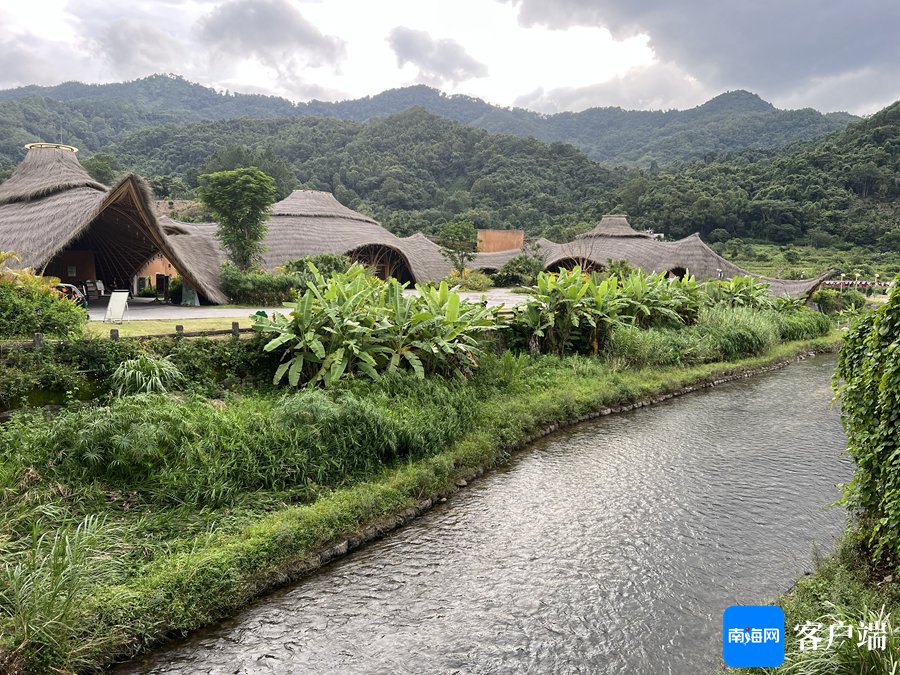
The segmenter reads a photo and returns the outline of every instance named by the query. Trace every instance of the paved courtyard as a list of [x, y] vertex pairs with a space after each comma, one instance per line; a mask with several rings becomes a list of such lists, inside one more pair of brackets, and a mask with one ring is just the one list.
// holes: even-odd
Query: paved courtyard
[[[168, 320], [210, 318], [244, 318], [258, 311], [283, 311], [284, 307], [225, 307], [213, 306], [185, 307], [161, 303], [148, 298], [131, 298], [128, 303], [128, 309], [125, 320]], [[461, 292], [460, 295], [471, 301], [479, 301], [483, 295], [490, 306], [504, 305], [511, 306], [524, 302], [528, 296], [512, 293], [507, 289], [491, 289], [483, 293]], [[93, 321], [102, 321], [105, 315], [108, 299], [92, 300], [89, 309], [89, 318]]]

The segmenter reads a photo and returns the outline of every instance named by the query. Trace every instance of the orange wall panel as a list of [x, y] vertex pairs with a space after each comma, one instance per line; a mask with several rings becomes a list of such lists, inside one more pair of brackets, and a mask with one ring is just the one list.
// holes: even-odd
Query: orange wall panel
[[513, 250], [522, 248], [524, 245], [524, 230], [501, 230], [479, 229], [477, 233], [478, 239], [478, 251], [487, 253]]

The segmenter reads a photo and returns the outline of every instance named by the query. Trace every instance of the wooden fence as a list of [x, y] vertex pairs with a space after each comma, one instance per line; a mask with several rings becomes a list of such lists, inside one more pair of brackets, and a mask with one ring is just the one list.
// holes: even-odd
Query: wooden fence
[[[175, 337], [179, 338], [225, 336], [232, 336], [239, 339], [242, 334], [253, 333], [253, 328], [241, 328], [238, 322], [232, 322], [231, 329], [223, 329], [200, 331], [185, 331], [183, 325], [175, 325], [175, 333], [168, 333], [132, 336], [121, 336], [118, 328], [111, 328], [109, 332], [109, 339], [113, 341], [124, 340], [135, 340], [140, 341], [154, 339]], [[0, 342], [0, 350], [25, 349], [38, 349], [45, 344], [58, 344], [68, 342], [64, 339], [55, 339], [51, 340], [45, 339], [44, 333], [34, 333], [31, 340], [15, 341], [6, 341]]]
[[[132, 336], [120, 336], [118, 328], [110, 328], [108, 339], [115, 341], [122, 340], [135, 340], [140, 341], [153, 339], [174, 337], [181, 338], [231, 336], [239, 339], [241, 335], [254, 332], [252, 328], [241, 328], [238, 322], [232, 322], [231, 329], [224, 329], [200, 331], [185, 331], [183, 325], [175, 325], [175, 333], [168, 333]], [[68, 342], [64, 339], [55, 339], [49, 340], [41, 333], [34, 333], [31, 340], [13, 341], [0, 341], [0, 351], [20, 349], [38, 349], [45, 344], [58, 344]], [[497, 318], [503, 321], [511, 321], [515, 313], [512, 309], [503, 309], [496, 313]]]

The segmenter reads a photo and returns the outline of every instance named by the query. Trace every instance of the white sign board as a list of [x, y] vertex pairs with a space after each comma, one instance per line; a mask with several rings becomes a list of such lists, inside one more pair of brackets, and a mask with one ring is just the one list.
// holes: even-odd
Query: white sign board
[[181, 306], [200, 306], [200, 303], [198, 295], [196, 291], [187, 280], [182, 279], [182, 297]]
[[116, 322], [121, 323], [124, 319], [128, 306], [129, 291], [125, 290], [116, 290], [111, 293], [109, 302], [103, 322]]

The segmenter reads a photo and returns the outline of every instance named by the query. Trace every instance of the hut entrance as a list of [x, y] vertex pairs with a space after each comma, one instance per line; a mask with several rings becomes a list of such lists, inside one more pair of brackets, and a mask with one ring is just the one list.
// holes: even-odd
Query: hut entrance
[[351, 251], [346, 254], [352, 261], [357, 262], [374, 269], [376, 276], [384, 280], [394, 278], [403, 283], [414, 283], [415, 279], [404, 256], [395, 249], [384, 245], [370, 244]]
[[96, 218], [82, 235], [54, 257], [45, 267], [44, 274], [59, 277], [63, 282], [81, 286], [88, 282], [101, 281], [106, 290], [131, 288], [132, 279], [148, 260], [160, 253], [160, 249], [142, 229], [138, 227], [128, 213], [116, 206], [110, 206]]
[[547, 265], [546, 270], [550, 272], [556, 272], [561, 269], [570, 270], [577, 266], [581, 267], [582, 271], [586, 273], [599, 272], [605, 269], [603, 265], [588, 258], [564, 258]]
[[668, 277], [676, 277], [680, 279], [684, 279], [688, 274], [687, 268], [680, 267], [676, 267], [668, 270]]

